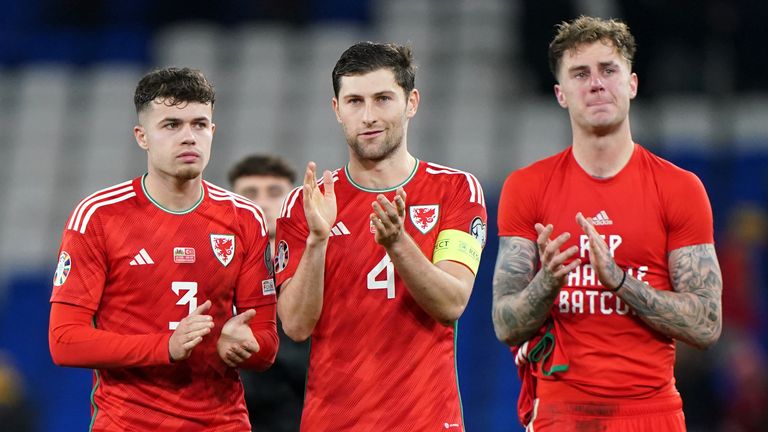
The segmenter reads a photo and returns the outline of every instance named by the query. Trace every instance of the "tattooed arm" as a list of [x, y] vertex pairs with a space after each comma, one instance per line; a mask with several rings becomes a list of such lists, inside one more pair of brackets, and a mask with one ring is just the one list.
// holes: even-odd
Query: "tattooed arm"
[[[617, 292], [618, 296], [633, 308], [640, 318], [654, 329], [668, 336], [685, 342], [700, 349], [706, 349], [718, 340], [722, 327], [721, 295], [722, 291], [722, 277], [713, 244], [701, 244], [679, 248], [670, 252], [668, 261], [673, 291], [663, 291], [655, 289], [645, 283], [627, 275], [624, 283]], [[590, 257], [592, 264], [596, 267], [600, 281], [605, 287], [614, 288], [619, 286], [623, 273], [610, 255], [607, 247], [593, 226], [579, 214], [576, 219], [590, 238]]]
[[702, 244], [680, 248], [670, 252], [668, 260], [671, 279], [674, 292], [657, 290], [642, 282], [628, 276], [624, 285], [617, 293], [625, 302], [631, 306], [642, 319], [654, 329], [666, 335], [683, 341], [700, 349], [706, 349], [718, 340], [722, 327], [721, 295], [722, 291], [722, 277], [713, 244]]
[[[567, 265], [563, 264], [574, 256], [578, 249], [575, 245], [561, 253], [560, 248], [570, 237], [570, 233], [564, 233], [553, 240], [548, 239], [553, 230], [552, 225], [544, 226], [536, 223], [536, 229], [539, 234], [536, 244], [530, 240], [519, 237], [501, 237], [493, 281], [493, 304], [492, 317], [497, 338], [511, 346], [517, 345], [532, 337], [545, 321], [568, 273], [581, 263], [577, 258]], [[537, 260], [537, 256], [541, 256], [541, 268], [534, 276]]]

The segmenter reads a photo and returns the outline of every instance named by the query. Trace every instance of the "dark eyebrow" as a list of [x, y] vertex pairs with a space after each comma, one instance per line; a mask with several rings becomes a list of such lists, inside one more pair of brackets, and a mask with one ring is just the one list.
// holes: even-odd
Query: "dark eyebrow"
[[[373, 94], [373, 97], [376, 97], [384, 95], [391, 95], [396, 93], [392, 90], [382, 90], [384, 91], [380, 91]], [[346, 100], [348, 99], [355, 98], [363, 98], [364, 96], [357, 94], [349, 94], [342, 97]]]
[[[158, 122], [161, 123], [171, 123], [173, 122], [178, 123], [182, 123], [183, 121], [182, 119], [174, 117], [165, 117]], [[197, 117], [192, 119], [191, 121], [194, 122], [202, 122], [200, 121], [210, 122], [209, 118], [205, 116], [200, 116], [202, 117]]]
[[159, 123], [170, 122], [181, 122], [181, 119], [179, 118], [169, 117], [165, 117], [160, 120]]

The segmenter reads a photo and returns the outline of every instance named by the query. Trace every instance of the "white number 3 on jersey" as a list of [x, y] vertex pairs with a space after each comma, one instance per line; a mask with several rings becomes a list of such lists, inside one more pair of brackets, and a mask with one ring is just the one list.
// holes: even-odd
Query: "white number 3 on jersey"
[[[198, 307], [196, 295], [198, 291], [197, 282], [174, 281], [171, 288], [176, 295], [180, 295], [181, 290], [188, 291], [177, 301], [176, 305], [182, 305], [189, 304], [188, 314], [190, 314]], [[179, 322], [169, 322], [169, 329], [174, 330], [179, 326]]]
[[[382, 289], [387, 289], [387, 299], [391, 299], [395, 298], [395, 287], [394, 266], [387, 254], [381, 260], [367, 275], [367, 287], [369, 290]], [[377, 280], [377, 276], [386, 271], [384, 280]]]

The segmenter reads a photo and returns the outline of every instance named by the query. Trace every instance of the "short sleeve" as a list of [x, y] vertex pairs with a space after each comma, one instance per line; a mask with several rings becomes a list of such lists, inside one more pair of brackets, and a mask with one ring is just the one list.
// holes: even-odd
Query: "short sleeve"
[[535, 241], [537, 237], [535, 229], [537, 205], [534, 187], [535, 183], [525, 171], [519, 170], [509, 175], [503, 186], [499, 202], [498, 219], [499, 236], [516, 236]]
[[81, 231], [65, 228], [62, 237], [53, 283], [53, 289], [50, 301], [81, 306], [94, 311], [98, 309], [104, 289], [108, 267], [106, 251], [105, 251], [101, 224], [98, 216], [94, 216], [90, 224]]
[[664, 203], [666, 211], [668, 229], [667, 252], [683, 247], [699, 244], [714, 244], [714, 233], [712, 209], [705, 189], [699, 178], [691, 172], [683, 171], [679, 178], [668, 180], [664, 185], [667, 192]]
[[235, 294], [235, 305], [238, 309], [272, 304], [276, 303], [276, 293], [272, 257], [269, 244], [269, 236], [266, 230], [264, 213], [259, 209], [254, 213], [247, 211], [241, 211], [243, 236], [250, 241], [241, 267]]
[[276, 284], [278, 288], [288, 279], [294, 275], [306, 246], [306, 240], [309, 234], [303, 210], [303, 195], [300, 187], [288, 195], [276, 224], [276, 233], [274, 259], [275, 276]]
[[485, 204], [485, 199], [482, 187], [479, 181], [472, 174], [466, 173], [464, 177], [454, 176], [451, 177], [461, 179], [447, 202], [446, 208], [442, 210], [444, 213], [440, 227], [441, 231], [450, 229], [462, 231], [470, 234], [481, 242], [481, 247], [485, 247], [487, 228], [487, 214]]

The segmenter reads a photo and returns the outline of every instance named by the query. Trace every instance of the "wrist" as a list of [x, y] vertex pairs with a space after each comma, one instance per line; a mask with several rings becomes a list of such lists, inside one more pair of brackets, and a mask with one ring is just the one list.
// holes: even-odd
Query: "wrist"
[[390, 257], [403, 253], [404, 248], [407, 248], [408, 239], [406, 237], [409, 235], [404, 231], [398, 235], [396, 239], [386, 245], [382, 245], [385, 249]]
[[329, 237], [328, 235], [323, 236], [315, 234], [310, 232], [309, 236], [307, 237], [306, 244], [307, 247], [324, 247], [327, 245]]
[[614, 288], [609, 288], [608, 290], [615, 293], [620, 289], [623, 287], [627, 277], [627, 272], [623, 270], [622, 271], [622, 276], [621, 280], [618, 285]]

